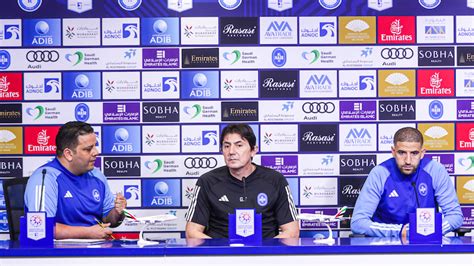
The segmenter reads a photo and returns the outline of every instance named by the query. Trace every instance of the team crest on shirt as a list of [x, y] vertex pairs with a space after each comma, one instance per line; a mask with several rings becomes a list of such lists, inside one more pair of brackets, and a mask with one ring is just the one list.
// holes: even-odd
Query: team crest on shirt
[[421, 196], [426, 196], [428, 191], [428, 188], [426, 184], [424, 183], [420, 183], [418, 187], [418, 190]]
[[96, 189], [95, 188], [92, 192], [93, 197], [98, 203], [100, 200], [100, 194], [98, 190]]
[[257, 197], [257, 202], [259, 206], [263, 207], [267, 205], [268, 203], [268, 198], [267, 194], [263, 193], [259, 193]]

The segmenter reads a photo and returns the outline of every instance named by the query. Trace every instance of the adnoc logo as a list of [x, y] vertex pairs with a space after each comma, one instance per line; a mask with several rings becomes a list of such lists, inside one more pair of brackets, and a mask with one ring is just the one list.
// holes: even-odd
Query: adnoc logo
[[287, 60], [287, 58], [286, 51], [282, 48], [277, 48], [273, 50], [272, 55], [272, 63], [277, 67], [281, 67], [285, 65]]
[[42, 4], [42, 0], [18, 0], [18, 4], [21, 9], [27, 12], [33, 12], [37, 10], [41, 5]]
[[236, 9], [241, 5], [242, 1], [243, 0], [219, 0], [218, 2], [222, 8], [226, 9], [227, 10], [232, 10]]
[[320, 5], [324, 8], [330, 10], [338, 8], [341, 5], [342, 1], [343, 0], [319, 0]]
[[10, 66], [11, 60], [9, 52], [5, 50], [0, 50], [0, 69], [6, 69]]
[[118, 0], [118, 4], [119, 4], [121, 8], [127, 11], [132, 11], [137, 9], [141, 5], [142, 1], [143, 0]]
[[441, 2], [441, 0], [419, 0], [420, 5], [426, 9], [433, 9], [437, 7]]

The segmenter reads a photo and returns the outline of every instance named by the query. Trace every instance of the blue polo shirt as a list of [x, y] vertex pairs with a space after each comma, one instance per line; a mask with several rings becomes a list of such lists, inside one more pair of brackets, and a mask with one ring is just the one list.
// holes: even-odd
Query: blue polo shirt
[[59, 160], [55, 159], [38, 168], [30, 177], [25, 192], [25, 207], [27, 211], [39, 211], [42, 177], [43, 168], [47, 170], [44, 181], [45, 188], [42, 206], [42, 210], [46, 212], [48, 217], [55, 217], [55, 222], [73, 226], [90, 226], [96, 224], [95, 218], [100, 220], [110, 212], [114, 206], [114, 196], [110, 190], [104, 175], [96, 168], [82, 175], [78, 176], [74, 175], [61, 165]]
[[416, 208], [440, 208], [443, 215], [443, 234], [458, 228], [462, 225], [463, 217], [454, 187], [444, 166], [437, 162], [426, 158], [422, 159], [415, 173], [408, 175], [401, 173], [397, 166], [395, 159], [391, 158], [372, 169], [365, 183], [357, 200], [351, 222], [351, 228], [353, 232], [370, 236], [397, 236], [404, 225], [409, 222], [409, 214], [416, 212]]

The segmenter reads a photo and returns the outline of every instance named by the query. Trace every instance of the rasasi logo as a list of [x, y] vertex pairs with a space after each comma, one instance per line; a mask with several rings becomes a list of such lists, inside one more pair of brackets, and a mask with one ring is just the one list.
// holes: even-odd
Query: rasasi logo
[[146, 161], [145, 163], [145, 167], [150, 170], [152, 170], [152, 172], [153, 174], [159, 171], [163, 166], [163, 161], [160, 159], [156, 159], [153, 161]]

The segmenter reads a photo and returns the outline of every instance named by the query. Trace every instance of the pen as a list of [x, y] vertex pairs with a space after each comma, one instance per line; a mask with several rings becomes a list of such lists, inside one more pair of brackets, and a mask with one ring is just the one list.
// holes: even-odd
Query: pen
[[[105, 229], [105, 226], [104, 228], [103, 223], [96, 218], [94, 216], [94, 219], [98, 224], [101, 228]], [[116, 238], [112, 235], [109, 236], [113, 239], [114, 239]]]

